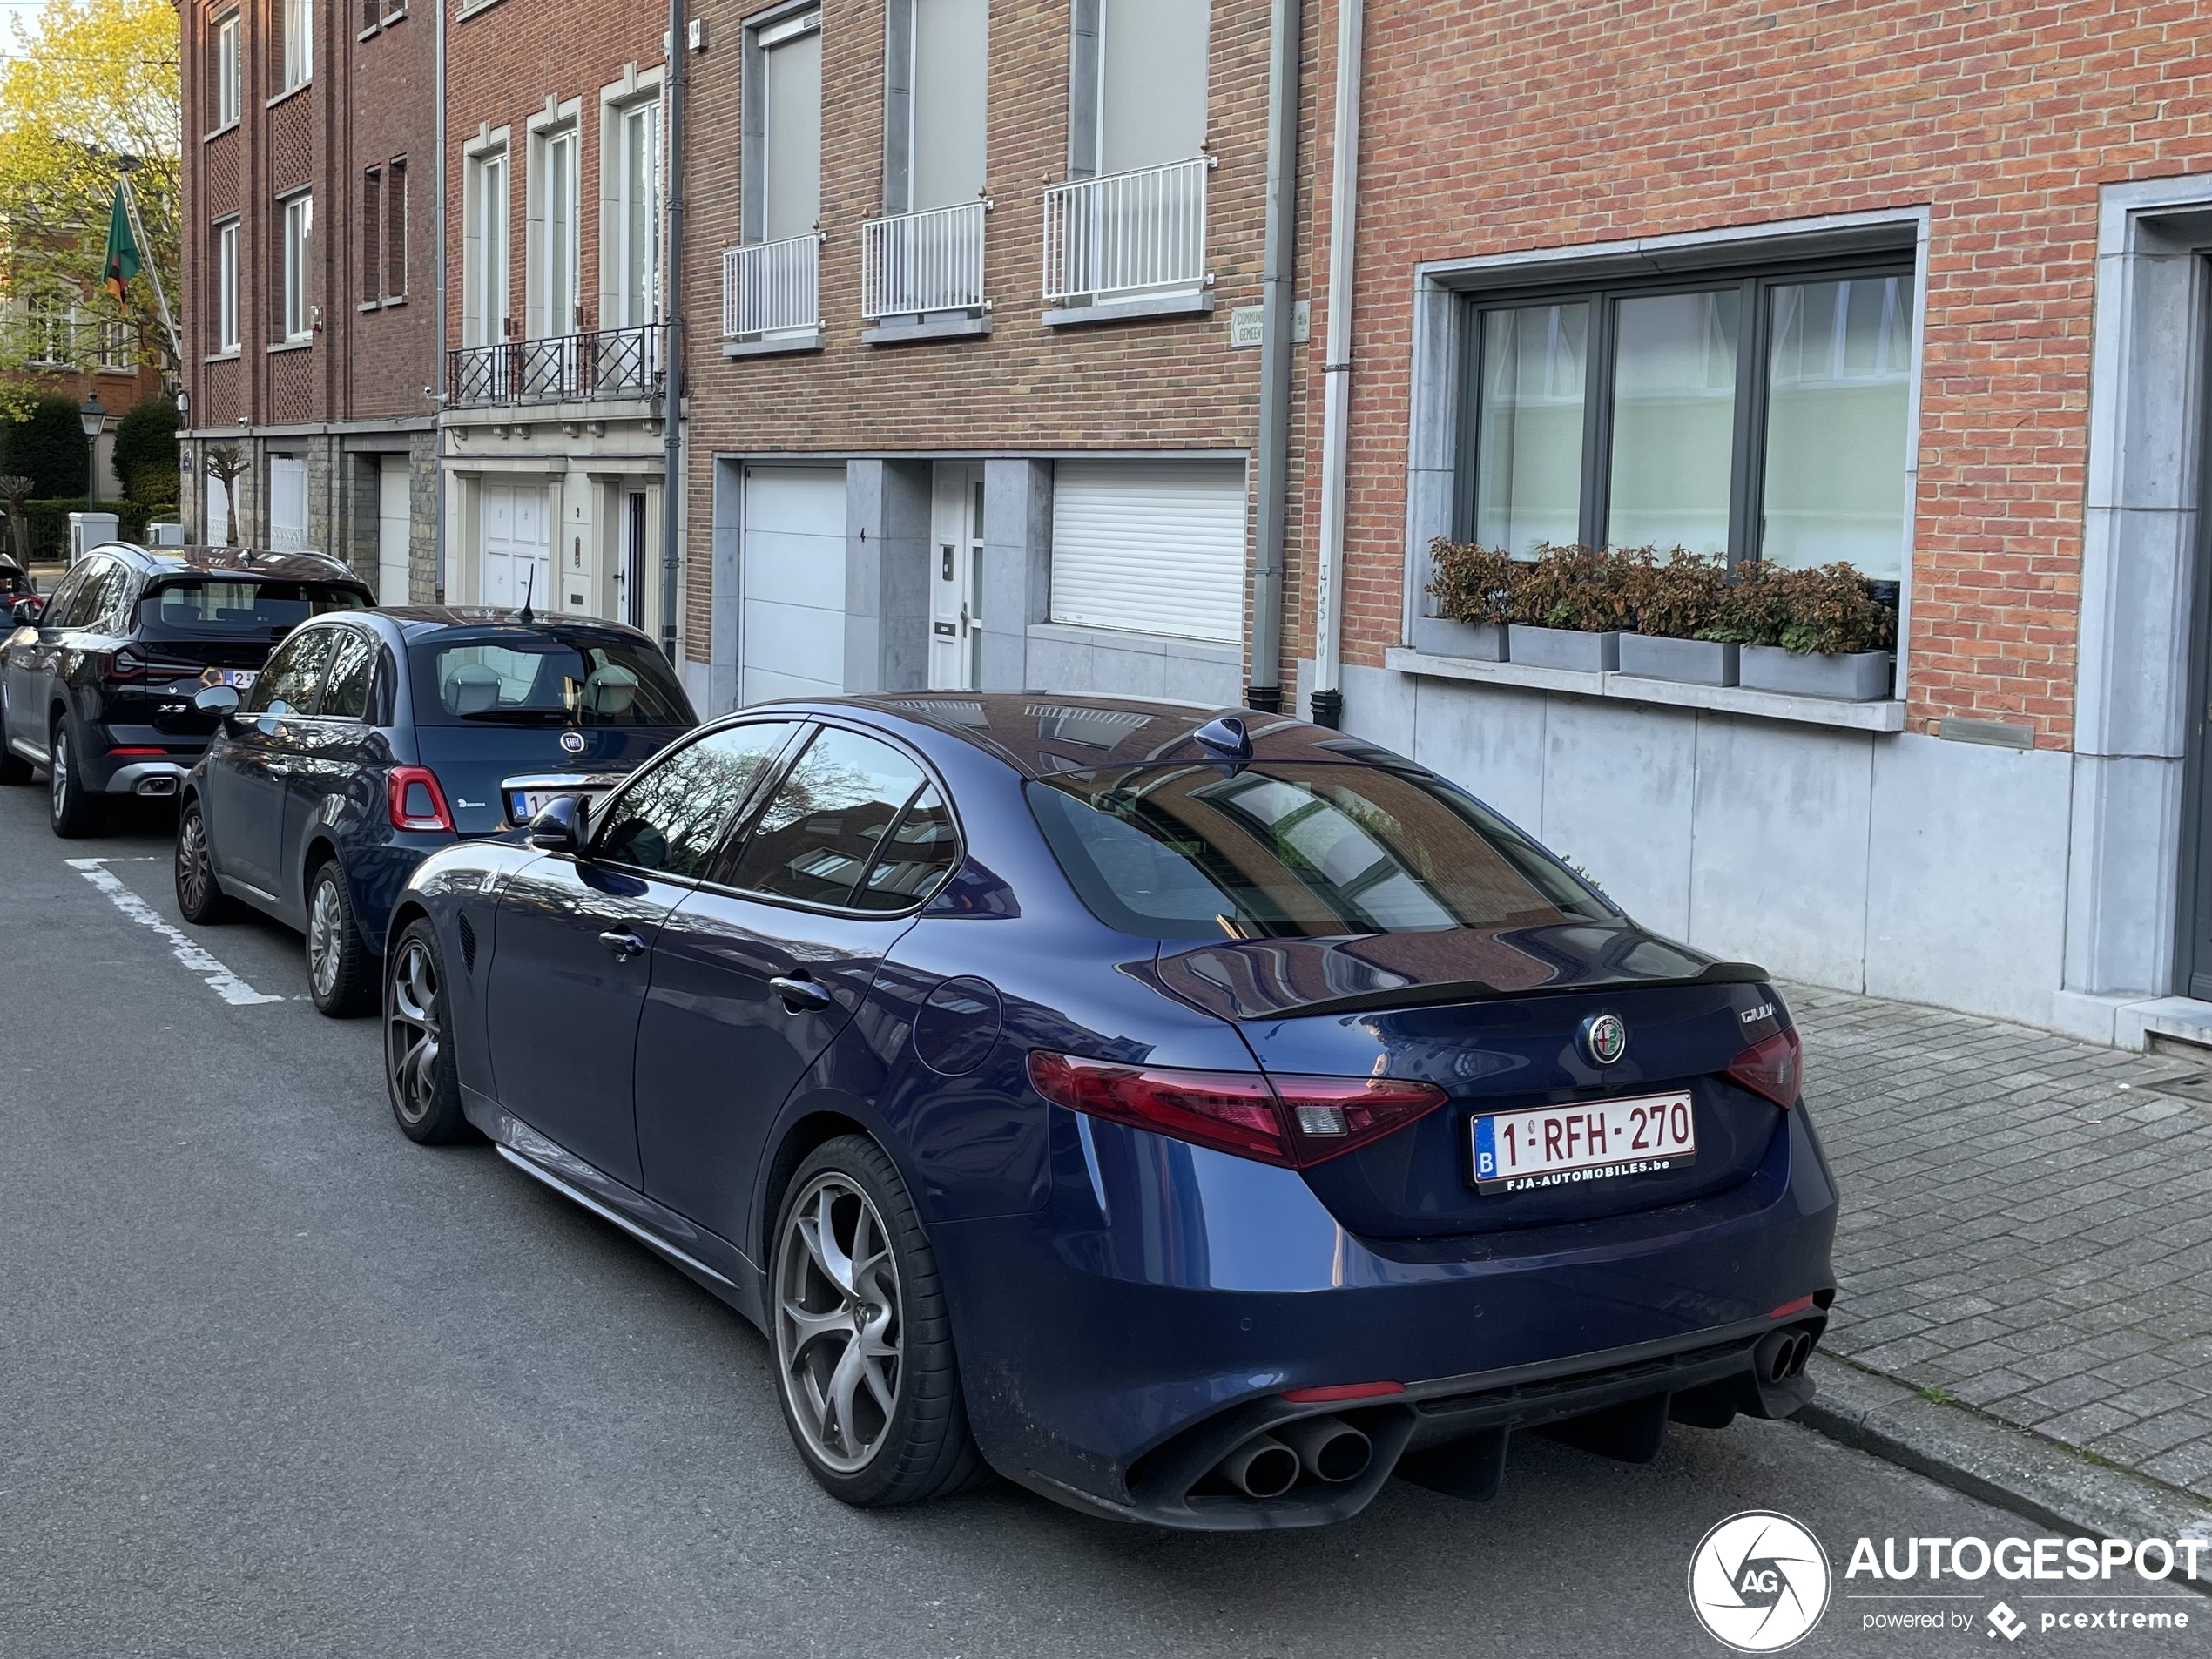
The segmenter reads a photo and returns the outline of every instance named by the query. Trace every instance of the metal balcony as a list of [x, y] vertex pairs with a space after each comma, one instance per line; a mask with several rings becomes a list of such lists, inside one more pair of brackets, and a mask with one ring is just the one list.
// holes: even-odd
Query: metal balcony
[[769, 337], [813, 331], [819, 327], [819, 234], [812, 233], [775, 242], [725, 249], [723, 266], [723, 334], [727, 339]]
[[1047, 188], [1044, 199], [1043, 291], [1047, 304], [1081, 303], [1196, 289], [1205, 283], [1206, 179], [1214, 161], [1203, 156], [1188, 161], [1075, 181]]
[[666, 326], [651, 324], [541, 339], [512, 341], [451, 350], [448, 354], [448, 408], [658, 397], [664, 385]]
[[976, 312], [984, 308], [983, 274], [986, 203], [981, 200], [872, 220], [863, 226], [861, 315], [867, 320], [949, 312]]

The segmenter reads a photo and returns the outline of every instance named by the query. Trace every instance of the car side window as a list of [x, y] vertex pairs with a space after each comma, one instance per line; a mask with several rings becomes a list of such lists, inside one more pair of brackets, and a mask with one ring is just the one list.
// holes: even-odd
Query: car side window
[[321, 694], [317, 713], [325, 718], [359, 719], [365, 718], [376, 656], [375, 644], [370, 637], [349, 627], [334, 631], [341, 635]]
[[852, 900], [855, 908], [872, 911], [900, 911], [927, 900], [951, 873], [957, 858], [957, 838], [949, 811], [935, 787], [927, 786], [910, 801], [887, 840], [880, 844], [877, 855]]
[[280, 702], [287, 712], [302, 712], [313, 708], [318, 685], [338, 641], [335, 629], [327, 626], [297, 634], [280, 645], [268, 660], [244, 701], [241, 712], [257, 714], [273, 711]]
[[[884, 742], [840, 728], [825, 727], [816, 737], [772, 797], [736, 860], [731, 885], [751, 892], [835, 907], [853, 907], [856, 889], [907, 806], [928, 783], [918, 763]], [[913, 900], [887, 888], [861, 908], [905, 908]]]
[[49, 597], [44, 616], [44, 626], [61, 627], [68, 611], [82, 590], [85, 578], [90, 573], [87, 567], [80, 566], [65, 575]]
[[613, 799], [590, 846], [593, 859], [663, 874], [690, 878], [702, 873], [730, 819], [745, 805], [759, 779], [782, 752], [797, 726], [795, 722], [770, 720], [715, 731], [668, 754]]
[[82, 582], [56, 625], [75, 629], [90, 628], [110, 610], [119, 583], [127, 575], [112, 559], [102, 558], [87, 562]]

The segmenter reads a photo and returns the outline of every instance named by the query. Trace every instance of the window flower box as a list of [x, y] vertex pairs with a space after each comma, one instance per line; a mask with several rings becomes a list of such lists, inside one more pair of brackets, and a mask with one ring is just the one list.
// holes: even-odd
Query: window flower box
[[1415, 649], [1426, 653], [1488, 662], [1501, 662], [1509, 660], [1506, 627], [1494, 624], [1471, 624], [1438, 617], [1418, 616], [1414, 618], [1413, 644]]
[[1625, 631], [1619, 637], [1619, 671], [1626, 675], [1701, 685], [1732, 687], [1739, 682], [1739, 646], [1733, 643], [1669, 637]]
[[1881, 650], [1849, 653], [1794, 653], [1780, 646], [1743, 645], [1740, 660], [1741, 685], [1746, 688], [1858, 702], [1878, 700], [1890, 696], [1893, 670], [1893, 653]]
[[1514, 624], [1508, 627], [1508, 660], [1518, 664], [1595, 673], [1618, 670], [1621, 634], [1618, 631], [1588, 631]]

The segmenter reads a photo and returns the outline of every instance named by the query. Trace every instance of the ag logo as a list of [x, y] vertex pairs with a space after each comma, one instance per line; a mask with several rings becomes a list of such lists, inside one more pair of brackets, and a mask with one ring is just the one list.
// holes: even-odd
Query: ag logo
[[1599, 1066], [1610, 1066], [1616, 1063], [1624, 1056], [1628, 1042], [1628, 1035], [1624, 1023], [1616, 1015], [1604, 1014], [1588, 1017], [1583, 1022], [1581, 1034], [1583, 1045], [1590, 1059]]
[[1743, 1653], [1772, 1653], [1794, 1645], [1815, 1627], [1829, 1602], [1831, 1580], [1830, 1564], [1817, 1540], [1797, 1521], [1773, 1512], [1749, 1511], [1730, 1517], [1710, 1530], [1694, 1552], [1689, 1575], [1689, 1597], [1695, 1614], [1710, 1634], [1726, 1646]]

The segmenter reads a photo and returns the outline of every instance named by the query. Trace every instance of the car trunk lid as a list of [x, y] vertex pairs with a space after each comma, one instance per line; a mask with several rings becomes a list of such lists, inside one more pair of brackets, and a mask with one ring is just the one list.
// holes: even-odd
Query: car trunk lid
[[418, 725], [415, 733], [420, 761], [435, 772], [451, 810], [456, 832], [463, 835], [496, 834], [509, 827], [502, 786], [510, 777], [573, 774], [579, 776], [625, 774], [689, 729], [682, 726], [613, 726], [584, 728], [545, 725], [508, 725], [488, 722], [472, 725]]

